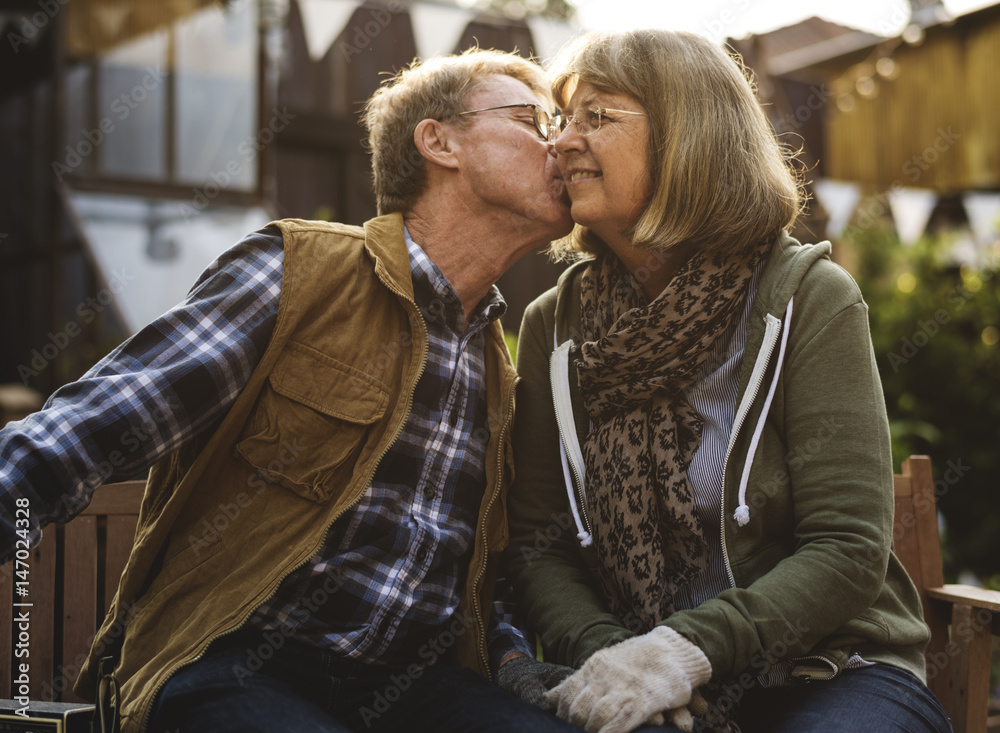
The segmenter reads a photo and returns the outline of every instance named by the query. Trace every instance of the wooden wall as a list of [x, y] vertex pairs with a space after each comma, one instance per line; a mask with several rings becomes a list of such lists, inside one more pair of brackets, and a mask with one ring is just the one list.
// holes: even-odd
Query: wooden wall
[[[856, 104], [851, 111], [843, 111], [831, 100], [827, 122], [824, 173], [830, 178], [852, 180], [882, 188], [893, 186], [932, 188], [943, 192], [1000, 188], [1000, 7], [996, 6], [963, 17], [951, 25], [929, 27], [922, 45], [900, 45], [892, 56], [899, 66], [899, 77], [892, 81], [878, 79], [879, 93], [871, 100], [853, 94]], [[852, 82], [847, 68], [834, 75], [831, 84], [849, 89]]]

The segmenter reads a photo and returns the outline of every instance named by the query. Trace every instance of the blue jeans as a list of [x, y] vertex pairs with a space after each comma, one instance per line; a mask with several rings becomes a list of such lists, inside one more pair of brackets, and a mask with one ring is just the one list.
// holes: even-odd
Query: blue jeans
[[927, 687], [909, 672], [886, 664], [877, 664], [870, 667], [846, 670], [832, 680], [810, 682], [782, 688], [756, 688], [748, 692], [740, 708], [739, 719], [743, 733], [805, 733], [813, 731], [828, 733], [947, 733], [953, 729], [937, 699]]
[[[430, 667], [389, 668], [344, 660], [328, 652], [288, 641], [276, 650], [259, 646], [260, 639], [248, 635], [214, 644], [203, 658], [177, 672], [164, 687], [155, 704], [150, 723], [150, 733], [288, 733], [337, 733], [351, 731], [386, 733], [397, 731], [436, 733], [492, 733], [530, 731], [553, 733], [582, 731], [541, 709], [510, 695], [472, 671], [440, 663]], [[267, 659], [250, 651], [267, 649]]]
[[[743, 733], [949, 733], [951, 726], [940, 704], [928, 688], [910, 673], [888, 665], [879, 664], [871, 667], [846, 670], [833, 680], [812, 682], [779, 688], [751, 688], [740, 701], [737, 720]], [[681, 733], [676, 728], [650, 725], [634, 733]], [[695, 732], [707, 733], [712, 729], [696, 721]]]

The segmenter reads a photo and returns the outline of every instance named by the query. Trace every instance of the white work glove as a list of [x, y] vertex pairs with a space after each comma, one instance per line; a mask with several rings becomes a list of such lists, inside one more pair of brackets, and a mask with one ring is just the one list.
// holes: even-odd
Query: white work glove
[[662, 714], [669, 719], [689, 724], [690, 712], [677, 710], [688, 707], [695, 689], [709, 680], [712, 672], [708, 659], [700, 649], [671, 628], [660, 625], [644, 635], [626, 640], [592, 655], [579, 670], [545, 695], [545, 702], [559, 717], [584, 728], [590, 733], [627, 733]]

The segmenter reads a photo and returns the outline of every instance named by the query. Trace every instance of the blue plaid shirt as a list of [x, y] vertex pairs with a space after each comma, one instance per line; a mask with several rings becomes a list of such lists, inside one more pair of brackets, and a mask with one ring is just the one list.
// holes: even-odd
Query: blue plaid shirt
[[[281, 628], [282, 633], [368, 663], [405, 663], [435, 660], [472, 621], [455, 615], [476, 528], [478, 508], [485, 486], [485, 449], [489, 438], [483, 373], [484, 327], [504, 313], [505, 305], [495, 287], [466, 324], [459, 298], [441, 272], [406, 234], [416, 299], [429, 331], [428, 362], [415, 390], [411, 413], [397, 441], [383, 459], [362, 499], [332, 526], [322, 552], [286, 578], [275, 596], [255, 613], [249, 625], [265, 630]], [[208, 268], [183, 302], [135, 335], [75, 382], [55, 392], [41, 411], [0, 431], [0, 531], [5, 552], [10, 552], [18, 538], [14, 509], [16, 498], [27, 498], [31, 507], [31, 534], [37, 537], [39, 525], [68, 519], [88, 504], [93, 490], [102, 483], [135, 475], [201, 432], [212, 429], [240, 394], [266, 347], [276, 319], [283, 271], [282, 239], [279, 230], [270, 227], [247, 237]], [[510, 651], [532, 652], [501, 602], [496, 603], [487, 635], [492, 668]]]

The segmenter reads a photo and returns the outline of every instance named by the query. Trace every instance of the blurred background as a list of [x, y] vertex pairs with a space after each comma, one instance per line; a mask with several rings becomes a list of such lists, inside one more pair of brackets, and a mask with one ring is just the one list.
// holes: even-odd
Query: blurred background
[[[1000, 285], [995, 277], [1000, 256], [1000, 3], [890, 0], [780, 3], [769, 0], [716, 0], [650, 3], [633, 0], [168, 0], [18, 0], [0, 6], [0, 424], [35, 409], [53, 389], [76, 378], [123, 339], [178, 301], [213, 257], [274, 217], [320, 218], [358, 224], [376, 214], [358, 109], [387, 74], [420, 57], [462, 50], [476, 43], [546, 60], [572, 35], [591, 28], [672, 27], [700, 32], [743, 56], [777, 132], [799, 155], [812, 202], [794, 234], [805, 241], [832, 240], [835, 258], [857, 278], [866, 298], [892, 426], [895, 459], [926, 452], [935, 464], [947, 579], [1000, 588]], [[515, 335], [525, 304], [554, 283], [560, 269], [539, 253], [523, 259], [499, 284], [511, 306], [504, 327]]]

